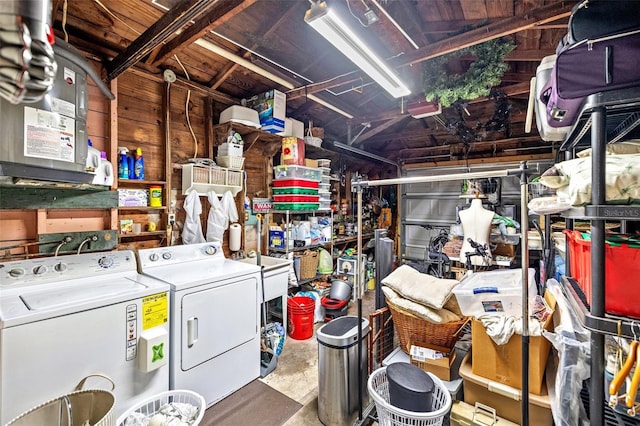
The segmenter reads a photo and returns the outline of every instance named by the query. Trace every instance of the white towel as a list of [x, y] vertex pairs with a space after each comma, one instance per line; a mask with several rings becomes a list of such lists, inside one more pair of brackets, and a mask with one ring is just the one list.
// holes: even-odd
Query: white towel
[[[513, 334], [522, 334], [522, 324], [521, 317], [515, 317], [506, 315], [486, 314], [475, 318], [480, 321], [481, 321], [486, 330], [487, 333], [497, 345], [504, 345], [509, 341]], [[535, 319], [529, 319], [529, 336], [540, 336], [542, 328], [539, 321]]]
[[187, 194], [184, 203], [184, 207], [186, 214], [186, 218], [182, 233], [182, 239], [184, 244], [194, 244], [206, 242], [203, 235], [202, 226], [200, 219], [200, 216], [202, 212], [202, 206], [197, 191], [192, 191]]

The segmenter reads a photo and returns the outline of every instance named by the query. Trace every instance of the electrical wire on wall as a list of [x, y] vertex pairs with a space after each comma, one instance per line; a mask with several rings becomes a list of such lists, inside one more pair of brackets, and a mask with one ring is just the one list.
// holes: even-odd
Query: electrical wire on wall
[[[198, 152], [198, 143], [197, 138], [193, 130], [190, 120], [189, 110], [189, 106], [191, 91], [190, 89], [187, 89], [187, 95], [185, 105], [185, 114], [188, 127], [193, 139], [194, 143], [194, 154], [193, 158], [196, 159]], [[186, 69], [182, 63], [176, 55], [174, 55], [174, 59], [175, 59], [182, 69], [188, 81], [190, 81], [189, 75]]]
[[68, 1], [64, 0], [63, 5], [62, 24], [62, 28], [64, 35], [64, 41], [68, 43], [68, 34], [66, 29], [67, 15], [68, 5]]

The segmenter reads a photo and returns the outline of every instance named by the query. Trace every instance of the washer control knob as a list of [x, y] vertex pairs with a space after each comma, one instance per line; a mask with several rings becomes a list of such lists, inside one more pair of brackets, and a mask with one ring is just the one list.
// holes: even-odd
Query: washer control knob
[[208, 255], [212, 255], [216, 254], [217, 250], [215, 246], [211, 245], [206, 247], [205, 252]]
[[47, 267], [43, 265], [39, 265], [35, 267], [34, 267], [32, 272], [36, 275], [41, 275], [47, 272]]
[[58, 263], [54, 265], [54, 270], [57, 272], [63, 272], [67, 270], [67, 266], [65, 263], [61, 262]]
[[25, 272], [26, 271], [22, 268], [18, 267], [12, 269], [8, 272], [10, 276], [14, 278], [18, 278], [24, 276]]
[[168, 260], [171, 259], [172, 255], [171, 252], [164, 252], [162, 255], [162, 256], [164, 260]]
[[159, 257], [157, 253], [152, 253], [149, 257], [150, 260], [152, 261], [156, 261], [160, 258]]

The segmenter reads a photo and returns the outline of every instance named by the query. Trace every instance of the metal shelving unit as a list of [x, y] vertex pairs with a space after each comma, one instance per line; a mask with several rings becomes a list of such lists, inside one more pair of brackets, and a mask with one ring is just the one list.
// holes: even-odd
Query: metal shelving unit
[[580, 117], [561, 146], [561, 150], [568, 151], [578, 147], [591, 145], [592, 151], [592, 184], [591, 205], [569, 211], [564, 215], [569, 219], [582, 219], [591, 221], [591, 300], [588, 308], [578, 295], [569, 279], [564, 279], [565, 291], [568, 295], [576, 312], [587, 328], [591, 330], [591, 367], [589, 416], [592, 424], [605, 424], [605, 380], [604, 375], [605, 355], [604, 334], [618, 334], [618, 323], [625, 337], [634, 338], [632, 327], [637, 328], [637, 323], [627, 318], [615, 317], [605, 314], [605, 220], [640, 220], [640, 207], [634, 206], [606, 205], [605, 192], [605, 170], [606, 144], [614, 143], [638, 133], [640, 122], [640, 86], [628, 89], [597, 93], [586, 97]]

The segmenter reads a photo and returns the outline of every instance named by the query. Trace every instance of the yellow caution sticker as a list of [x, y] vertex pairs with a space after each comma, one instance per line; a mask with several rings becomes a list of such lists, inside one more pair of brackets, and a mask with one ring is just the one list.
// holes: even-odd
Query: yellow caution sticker
[[168, 322], [168, 296], [166, 292], [143, 297], [142, 303], [142, 329], [145, 330], [165, 324]]

